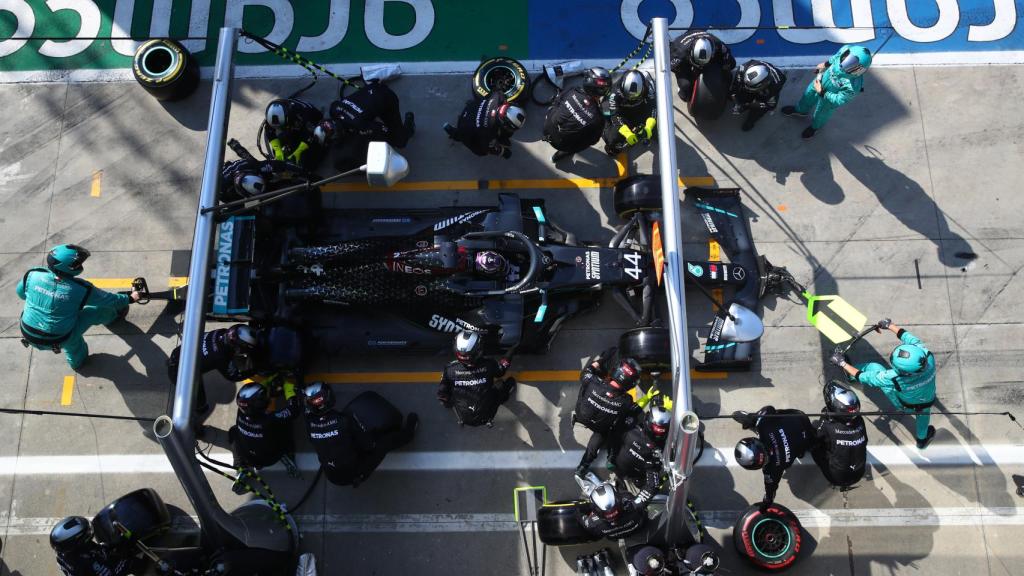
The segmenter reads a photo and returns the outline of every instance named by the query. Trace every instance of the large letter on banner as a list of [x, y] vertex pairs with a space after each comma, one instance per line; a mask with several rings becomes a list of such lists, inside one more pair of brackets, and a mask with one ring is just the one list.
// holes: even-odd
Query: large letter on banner
[[851, 7], [854, 29], [837, 28], [833, 13], [832, 0], [811, 0], [811, 5], [814, 26], [825, 27], [817, 29], [804, 29], [788, 30], [784, 28], [796, 26], [793, 8], [793, 0], [772, 0], [776, 26], [780, 27], [779, 34], [784, 40], [797, 44], [809, 44], [827, 41], [842, 44], [865, 42], [875, 38], [874, 24], [871, 9], [871, 0], [851, 0]]

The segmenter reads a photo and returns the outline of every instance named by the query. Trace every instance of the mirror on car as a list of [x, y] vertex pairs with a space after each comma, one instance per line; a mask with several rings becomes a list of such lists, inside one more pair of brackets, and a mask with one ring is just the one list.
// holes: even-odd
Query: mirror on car
[[391, 187], [408, 175], [409, 167], [407, 160], [387, 143], [375, 141], [369, 143], [366, 165], [367, 183], [372, 186]]
[[721, 333], [723, 341], [742, 343], [754, 341], [760, 338], [764, 331], [764, 325], [756, 313], [748, 308], [733, 302], [729, 307], [728, 311], [732, 318], [725, 318]]

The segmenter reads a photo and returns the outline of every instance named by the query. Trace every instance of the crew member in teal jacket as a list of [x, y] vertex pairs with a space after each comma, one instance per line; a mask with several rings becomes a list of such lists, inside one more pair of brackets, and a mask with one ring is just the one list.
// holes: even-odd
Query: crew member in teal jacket
[[865, 385], [879, 388], [893, 404], [902, 410], [916, 415], [916, 436], [918, 449], [925, 449], [934, 437], [935, 429], [930, 423], [930, 409], [936, 398], [936, 366], [934, 357], [921, 340], [906, 330], [894, 324], [887, 318], [875, 324], [877, 330], [887, 329], [896, 334], [902, 344], [895, 347], [890, 355], [891, 369], [874, 362], [856, 366], [849, 365], [841, 355], [833, 355], [832, 362], [843, 369], [851, 378]]
[[17, 294], [25, 303], [20, 322], [24, 345], [43, 350], [63, 351], [70, 368], [78, 370], [88, 355], [88, 347], [82, 336], [90, 326], [108, 324], [126, 316], [129, 304], [138, 300], [138, 293], [124, 294], [110, 293], [94, 287], [90, 282], [75, 277], [82, 273], [84, 261], [91, 255], [87, 249], [71, 244], [55, 246], [47, 255], [47, 268], [33, 268], [27, 271], [16, 287]]
[[871, 52], [865, 47], [853, 45], [845, 45], [826, 62], [819, 64], [816, 68], [817, 73], [813, 81], [808, 85], [796, 106], [785, 106], [782, 110], [783, 114], [789, 116], [805, 116], [812, 113], [812, 123], [802, 134], [803, 139], [809, 139], [824, 126], [837, 108], [850, 102], [861, 92], [863, 85], [863, 75], [871, 65], [872, 59]]

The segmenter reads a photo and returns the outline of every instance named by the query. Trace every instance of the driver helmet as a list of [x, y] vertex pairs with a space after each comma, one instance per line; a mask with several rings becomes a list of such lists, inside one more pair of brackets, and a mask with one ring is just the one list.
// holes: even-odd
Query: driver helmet
[[611, 75], [607, 69], [602, 67], [592, 67], [585, 71], [583, 83], [583, 91], [589, 95], [596, 97], [602, 97], [608, 94], [612, 85]]
[[62, 244], [51, 249], [47, 255], [47, 266], [50, 271], [57, 275], [70, 276], [77, 276], [82, 273], [84, 263], [91, 255], [88, 250], [80, 246], [73, 244]]
[[862, 76], [870, 66], [872, 61], [872, 56], [869, 49], [859, 46], [853, 46], [842, 52], [840, 56], [840, 66], [843, 72], [852, 76], [857, 77]]
[[236, 191], [244, 197], [251, 197], [263, 193], [266, 189], [266, 183], [264, 178], [260, 175], [249, 172], [240, 172], [234, 176], [234, 184]]
[[645, 418], [645, 426], [649, 434], [659, 441], [664, 441], [669, 429], [671, 422], [671, 412], [661, 405], [656, 403], [652, 403]]
[[627, 101], [632, 102], [638, 102], [647, 95], [647, 84], [644, 74], [636, 70], [631, 70], [621, 77], [619, 84], [619, 89]]
[[636, 552], [633, 557], [631, 564], [636, 573], [642, 576], [657, 576], [665, 573], [666, 565], [666, 561], [664, 553], [658, 548], [654, 546], [647, 545]]
[[911, 344], [902, 344], [894, 348], [890, 356], [890, 363], [897, 372], [903, 375], [908, 375], [918, 373], [922, 371], [926, 368], [928, 360], [928, 353], [921, 347]]
[[847, 385], [837, 380], [832, 380], [824, 385], [823, 390], [823, 396], [826, 410], [829, 412], [847, 414], [851, 416], [857, 414], [860, 410], [860, 402], [856, 393]]
[[333, 408], [335, 404], [335, 397], [331, 387], [320, 381], [316, 381], [305, 387], [303, 394], [307, 408], [311, 413], [319, 415]]
[[703, 575], [712, 574], [716, 572], [720, 564], [720, 560], [716, 552], [709, 546], [705, 544], [694, 544], [688, 548], [682, 563], [684, 568], [688, 570], [693, 574]]
[[236, 401], [239, 411], [248, 415], [258, 415], [266, 413], [269, 404], [269, 395], [267, 389], [263, 385], [256, 383], [250, 383], [241, 387], [236, 396]]
[[734, 457], [739, 465], [748, 470], [756, 470], [760, 469], [765, 465], [767, 458], [767, 451], [761, 440], [755, 437], [747, 437], [739, 441], [736, 445], [734, 451]]
[[483, 338], [480, 333], [463, 330], [456, 336], [454, 344], [454, 352], [457, 360], [467, 365], [471, 365], [477, 361], [483, 355]]
[[621, 511], [616, 493], [613, 485], [608, 482], [604, 482], [593, 490], [590, 495], [590, 499], [593, 509], [605, 519], [611, 521], [615, 519]]
[[313, 132], [314, 140], [321, 146], [325, 146], [332, 142], [336, 133], [336, 123], [332, 120], [323, 120], [315, 127]]
[[640, 378], [641, 368], [638, 362], [631, 358], [624, 358], [611, 374], [609, 382], [613, 389], [620, 393], [624, 393], [634, 387]]
[[768, 66], [762, 63], [756, 63], [747, 67], [743, 73], [743, 86], [746, 91], [754, 93], [759, 92], [768, 86], [771, 75]]
[[509, 130], [514, 131], [522, 127], [526, 119], [525, 111], [518, 106], [506, 103], [498, 107], [497, 115], [498, 119], [502, 126]]
[[88, 519], [80, 516], [69, 516], [57, 523], [50, 532], [50, 543], [52, 548], [59, 553], [71, 552], [92, 541], [93, 529]]
[[273, 128], [280, 129], [285, 127], [290, 124], [290, 115], [291, 103], [287, 100], [279, 99], [271, 102], [267, 107], [265, 113], [265, 119], [267, 124]]
[[475, 254], [474, 261], [476, 270], [488, 276], [500, 276], [505, 274], [508, 268], [508, 263], [506, 258], [496, 251], [489, 250], [485, 250]]
[[711, 60], [714, 55], [715, 48], [711, 40], [708, 37], [704, 36], [695, 40], [690, 52], [689, 57], [691, 64], [697, 68], [701, 68], [707, 65]]
[[250, 351], [255, 349], [258, 345], [258, 338], [257, 331], [244, 324], [237, 324], [228, 329], [227, 336], [227, 340], [228, 344], [237, 350], [244, 351]]

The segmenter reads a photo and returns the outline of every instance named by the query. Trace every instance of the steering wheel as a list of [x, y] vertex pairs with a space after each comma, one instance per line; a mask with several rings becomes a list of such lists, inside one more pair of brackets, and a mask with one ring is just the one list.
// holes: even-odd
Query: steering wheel
[[486, 231], [484, 232], [473, 232], [465, 234], [462, 238], [468, 240], [498, 238], [506, 238], [515, 240], [525, 246], [529, 257], [529, 266], [527, 271], [517, 283], [503, 289], [468, 291], [461, 291], [456, 288], [452, 289], [458, 291], [464, 295], [472, 297], [495, 296], [518, 293], [531, 284], [540, 270], [543, 257], [541, 250], [523, 233], [516, 231]]

